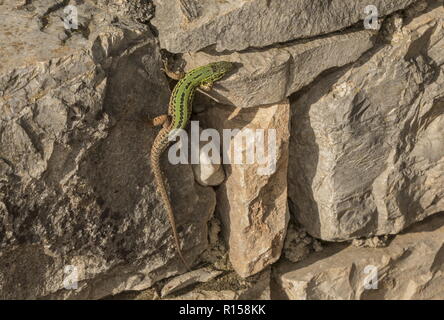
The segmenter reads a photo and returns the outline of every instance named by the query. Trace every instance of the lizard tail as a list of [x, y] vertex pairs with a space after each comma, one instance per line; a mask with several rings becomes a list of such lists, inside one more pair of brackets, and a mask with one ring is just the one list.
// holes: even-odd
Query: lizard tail
[[167, 212], [169, 221], [171, 226], [176, 248], [180, 258], [189, 272], [191, 270], [183, 255], [181, 250], [179, 238], [177, 233], [177, 229], [173, 211], [168, 193], [166, 192], [165, 178], [160, 167], [160, 156], [164, 150], [158, 149], [153, 147], [151, 154], [150, 160], [151, 164], [151, 168], [154, 175], [155, 182], [157, 189], [160, 194], [163, 204]]

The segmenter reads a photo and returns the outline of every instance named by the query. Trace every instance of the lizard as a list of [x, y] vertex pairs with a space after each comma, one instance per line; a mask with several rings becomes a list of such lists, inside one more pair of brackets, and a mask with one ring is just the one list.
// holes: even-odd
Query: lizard
[[191, 115], [193, 98], [196, 90], [201, 89], [207, 91], [211, 90], [214, 82], [222, 78], [225, 74], [233, 69], [233, 63], [225, 61], [219, 61], [203, 66], [194, 69], [185, 74], [179, 81], [174, 88], [171, 95], [168, 108], [168, 113], [154, 118], [151, 122], [151, 126], [162, 126], [153, 143], [150, 155], [150, 161], [151, 167], [154, 177], [156, 187], [168, 216], [169, 221], [174, 239], [177, 252], [185, 267], [189, 270], [191, 269], [183, 256], [177, 231], [176, 222], [170, 198], [166, 189], [165, 178], [160, 166], [160, 158], [163, 152], [169, 147], [170, 143], [169, 137], [178, 129], [185, 129], [189, 121]]

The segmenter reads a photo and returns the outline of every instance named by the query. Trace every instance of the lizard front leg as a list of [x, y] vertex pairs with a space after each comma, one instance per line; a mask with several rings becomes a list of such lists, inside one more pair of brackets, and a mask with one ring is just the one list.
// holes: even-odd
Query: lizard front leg
[[207, 92], [212, 90], [213, 86], [213, 82], [205, 82], [203, 83], [198, 87], [202, 90]]

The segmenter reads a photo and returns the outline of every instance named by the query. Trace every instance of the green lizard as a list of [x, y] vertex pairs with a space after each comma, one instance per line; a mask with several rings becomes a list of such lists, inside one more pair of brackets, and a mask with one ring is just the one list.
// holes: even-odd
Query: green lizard
[[160, 156], [168, 147], [170, 143], [169, 136], [174, 135], [175, 130], [186, 128], [190, 118], [192, 110], [192, 103], [195, 92], [198, 88], [205, 90], [211, 90], [213, 83], [221, 78], [234, 67], [231, 62], [221, 61], [196, 68], [187, 73], [177, 84], [173, 90], [170, 100], [167, 115], [162, 115], [157, 117], [152, 120], [152, 125], [157, 126], [161, 125], [163, 126], [154, 141], [151, 151], [150, 161], [155, 180], [156, 186], [168, 215], [174, 238], [177, 251], [182, 261], [189, 271], [190, 269], [181, 251], [179, 238], [177, 232], [175, 219], [170, 199], [166, 190], [165, 180], [160, 167]]

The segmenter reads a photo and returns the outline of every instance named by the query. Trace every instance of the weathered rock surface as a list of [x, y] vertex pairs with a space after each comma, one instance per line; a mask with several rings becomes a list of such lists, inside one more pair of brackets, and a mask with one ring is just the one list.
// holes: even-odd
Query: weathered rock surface
[[295, 42], [268, 49], [258, 50], [248, 50], [244, 52], [221, 55], [215, 55], [202, 52], [187, 54], [182, 56], [186, 64], [185, 70], [189, 70], [207, 63], [223, 60], [235, 62], [238, 66], [237, 70], [227, 77], [216, 83], [212, 91], [207, 94], [222, 103], [244, 108], [278, 103], [310, 83], [323, 72], [336, 67], [340, 67], [357, 60], [360, 56], [374, 46], [374, 31], [358, 31], [345, 34], [337, 34], [307, 42], [303, 41]]
[[363, 56], [358, 62], [321, 79], [293, 101], [292, 134], [290, 147], [289, 194], [291, 206], [298, 220], [311, 235], [327, 240], [341, 240], [387, 234], [395, 234], [410, 225], [444, 209], [444, 139], [444, 30], [443, 25], [444, 9], [440, 3], [435, 3], [434, 9], [414, 19], [399, 31], [391, 43]]
[[260, 273], [246, 280], [242, 279], [232, 272], [219, 279], [213, 283], [203, 284], [186, 293], [177, 296], [170, 299], [179, 300], [271, 300], [271, 277], [270, 267]]
[[[112, 299], [125, 300], [129, 299], [134, 300], [200, 300], [270, 300], [272, 291], [271, 280], [271, 268], [267, 268], [261, 272], [247, 279], [240, 278], [234, 271], [227, 271], [210, 281], [202, 283], [196, 283], [195, 285], [183, 288], [177, 292], [171, 292], [168, 296], [160, 297], [156, 289], [152, 288], [139, 293], [135, 292], [126, 292], [108, 298]], [[178, 279], [184, 279], [190, 276], [186, 274], [182, 274]], [[172, 279], [173, 282], [178, 283], [175, 279]]]
[[[172, 275], [184, 269], [177, 258], [166, 214], [156, 194], [148, 159], [148, 153], [157, 130], [148, 128], [141, 119], [161, 114], [166, 108], [169, 97], [168, 83], [160, 68], [160, 56], [155, 40], [145, 27], [128, 21], [116, 22], [111, 15], [86, 2], [78, 4], [80, 29], [72, 32], [65, 30], [62, 22], [63, 6], [54, 6], [54, 1], [46, 0], [21, 6], [15, 1], [2, 1], [0, 5], [0, 51], [2, 58], [0, 69], [0, 299], [65, 298], [98, 298], [125, 290], [140, 290], [148, 287], [158, 280]], [[207, 247], [207, 223], [214, 209], [215, 195], [213, 190], [195, 185], [190, 165], [172, 166], [164, 158], [162, 165], [167, 175], [185, 254], [191, 262]], [[78, 288], [64, 289], [76, 279]]]
[[[199, 164], [193, 164], [192, 166], [195, 178], [198, 183], [203, 186], [217, 186], [221, 184], [225, 179], [225, 173], [221, 161], [213, 161], [211, 154], [209, 154], [204, 150], [210, 150], [210, 148], [214, 150], [219, 150], [219, 146], [213, 141], [199, 141]], [[199, 134], [202, 136], [202, 131], [200, 128]]]
[[212, 270], [208, 268], [201, 268], [203, 269], [194, 270], [190, 272], [180, 275], [172, 279], [166, 283], [163, 287], [161, 291], [161, 297], [165, 297], [167, 295], [194, 284], [207, 282], [222, 274], [223, 271], [216, 270]]
[[295, 223], [290, 222], [288, 227], [283, 250], [283, 256], [288, 260], [292, 262], [297, 262], [301, 261], [305, 259], [313, 252], [318, 252], [322, 250], [322, 246], [319, 241], [313, 238], [306, 233], [299, 225], [295, 225]]
[[284, 294], [278, 298], [286, 298], [298, 300], [337, 299], [444, 299], [444, 214], [440, 213], [415, 226], [403, 234], [398, 235], [387, 248], [358, 248], [351, 246], [346, 248], [341, 244], [333, 244], [319, 253], [314, 254], [306, 260], [297, 264], [284, 262], [274, 269], [274, 274]]
[[98, 6], [110, 11], [114, 14], [121, 16], [125, 18], [130, 18], [135, 21], [143, 23], [149, 22], [154, 15], [154, 6], [151, 0], [92, 0], [96, 2]]
[[[240, 143], [246, 131], [234, 133], [235, 138], [231, 138], [225, 133], [226, 138], [222, 138], [222, 149], [227, 150], [226, 154], [230, 161], [230, 165], [224, 162], [227, 179], [217, 190], [217, 205], [216, 210], [222, 222], [222, 231], [228, 243], [230, 260], [237, 273], [243, 277], [247, 277], [260, 271], [278, 259], [280, 255], [288, 222], [287, 193], [287, 180], [289, 125], [289, 102], [284, 102], [265, 108], [251, 108], [243, 110], [239, 115], [231, 120], [227, 120], [232, 110], [223, 106], [212, 107], [198, 116], [204, 127], [217, 129], [223, 137], [223, 129], [248, 129], [252, 130], [261, 129], [265, 130], [265, 162], [261, 163], [257, 147], [255, 148], [251, 141], [247, 143], [247, 147]], [[247, 162], [246, 154], [250, 151], [257, 151], [251, 162]], [[275, 146], [275, 154], [268, 148], [268, 143]], [[275, 142], [272, 140], [271, 129], [275, 129]], [[237, 155], [243, 157], [236, 160]]]
[[366, 6], [370, 4], [376, 6], [381, 17], [407, 7], [417, 0], [375, 0], [370, 3], [362, 0], [336, 0], [327, 2], [323, 0], [302, 0], [298, 1], [290, 0], [271, 1], [265, 0], [243, 0], [229, 1], [207, 0], [153, 0], [156, 7], [156, 17], [151, 21], [158, 30], [161, 47], [173, 53], [195, 52], [212, 45], [220, 52], [228, 50], [240, 51], [250, 47], [263, 47], [300, 38], [305, 38], [337, 31], [353, 25], [368, 16], [365, 12]]
[[[224, 272], [212, 280], [204, 283], [196, 283], [195, 285], [183, 288], [181, 291], [171, 292], [168, 296], [160, 297], [158, 291], [153, 288], [145, 290], [139, 293], [135, 292], [126, 292], [107, 298], [122, 300], [183, 300], [271, 300], [271, 270], [268, 268], [263, 271], [246, 279], [239, 277], [233, 270]], [[194, 271], [189, 274], [184, 274], [178, 277], [179, 281], [172, 279], [171, 281], [177, 284], [183, 279], [188, 279], [190, 274], [196, 274]], [[211, 274], [216, 271], [210, 271]]]

